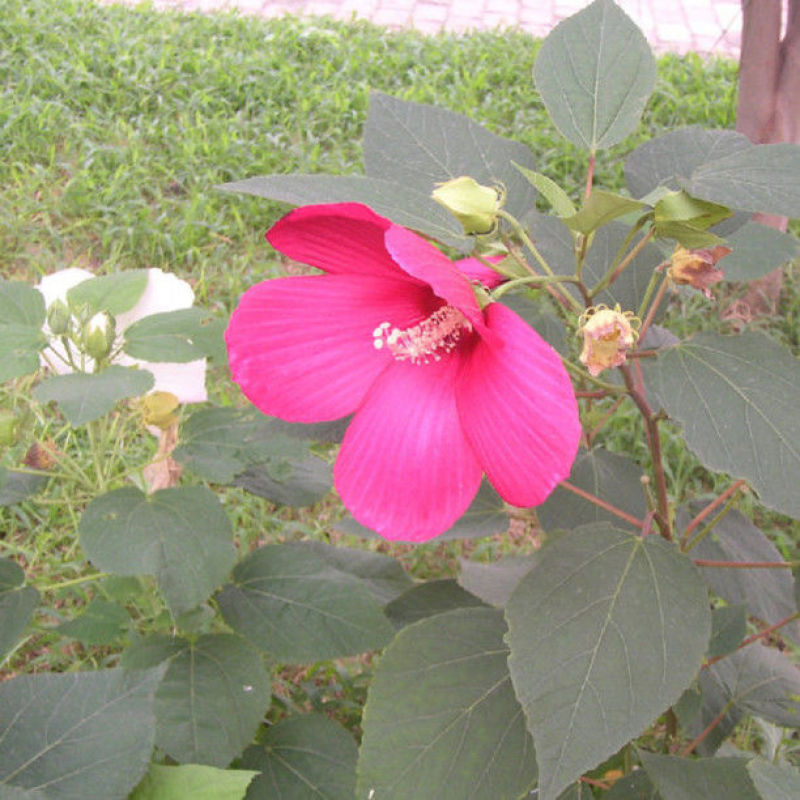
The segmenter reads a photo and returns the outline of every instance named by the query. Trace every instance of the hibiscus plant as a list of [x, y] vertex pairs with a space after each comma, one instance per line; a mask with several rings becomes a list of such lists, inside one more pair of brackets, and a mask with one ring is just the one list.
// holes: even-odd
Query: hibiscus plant
[[[641, 32], [611, 0], [597, 0], [556, 27], [540, 48], [533, 77], [540, 99], [557, 131], [585, 153], [586, 182], [573, 192], [537, 170], [534, 153], [451, 111], [373, 93], [364, 130], [364, 176], [276, 175], [246, 178], [221, 188], [298, 205], [267, 230], [268, 244], [292, 263], [291, 274], [255, 284], [244, 293], [226, 326], [222, 351], [220, 322], [194, 306], [190, 287], [156, 269], [98, 277], [68, 269], [33, 286], [0, 282], [0, 379], [16, 381], [17, 408], [0, 412], [0, 436], [8, 454], [0, 473], [0, 502], [10, 505], [60, 486], [84, 501], [71, 558], [81, 560], [78, 575], [46, 588], [11, 559], [0, 561], [0, 650], [14, 662], [39, 603], [70, 584], [97, 587], [83, 613], [59, 623], [64, 637], [105, 648], [97, 671], [20, 675], [0, 684], [0, 788], [14, 797], [201, 797], [457, 800], [798, 797], [800, 778], [781, 730], [800, 728], [799, 625], [791, 546], [780, 552], [755, 521], [800, 519], [800, 428], [796, 413], [800, 366], [790, 350], [746, 326], [716, 300], [720, 280], [752, 281], [798, 256], [796, 239], [751, 220], [757, 212], [800, 217], [800, 147], [754, 144], [731, 130], [680, 129], [638, 145], [625, 160], [625, 195], [595, 186], [596, 157], [634, 132], [655, 81], [655, 61]], [[370, 678], [365, 707], [351, 730], [278, 692], [288, 665], [357, 664]], [[491, 564], [462, 558], [457, 579], [414, 581], [382, 543], [485, 539], [516, 542]], [[248, 536], [227, 486], [281, 506], [313, 506], [333, 539]], [[230, 375], [252, 405], [210, 406], [204, 386], [206, 359], [226, 359]], [[702, 331], [686, 335], [676, 309], [688, 296], [708, 309]], [[747, 716], [764, 731], [760, 755], [737, 748], [737, 726]], [[607, 431], [626, 431], [630, 452], [606, 450]], [[122, 470], [119, 447], [140, 448], [142, 465]], [[95, 468], [87, 472], [71, 457], [76, 448], [90, 448]], [[142, 636], [130, 617], [133, 606], [151, 622]], [[702, 477], [690, 484], [678, 477], [686, 462]], [[325, 498], [333, 485], [342, 505]]]

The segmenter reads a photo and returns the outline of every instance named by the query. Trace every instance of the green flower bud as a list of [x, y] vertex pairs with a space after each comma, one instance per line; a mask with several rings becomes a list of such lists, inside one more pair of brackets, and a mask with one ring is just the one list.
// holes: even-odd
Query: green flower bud
[[437, 202], [443, 206], [459, 220], [467, 234], [487, 234], [493, 232], [497, 224], [497, 215], [505, 200], [505, 194], [500, 188], [481, 185], [471, 177], [463, 176], [438, 184], [431, 196]]
[[101, 312], [94, 315], [86, 324], [83, 331], [83, 347], [86, 353], [96, 361], [100, 361], [108, 356], [113, 346], [115, 339], [115, 322], [112, 316], [106, 312]]
[[15, 414], [11, 411], [6, 409], [0, 409], [0, 445], [6, 446], [10, 446], [16, 443], [17, 437], [17, 428], [19, 421]]
[[47, 323], [53, 334], [57, 336], [68, 335], [70, 331], [72, 321], [72, 317], [69, 308], [62, 300], [56, 299], [50, 305], [47, 310]]

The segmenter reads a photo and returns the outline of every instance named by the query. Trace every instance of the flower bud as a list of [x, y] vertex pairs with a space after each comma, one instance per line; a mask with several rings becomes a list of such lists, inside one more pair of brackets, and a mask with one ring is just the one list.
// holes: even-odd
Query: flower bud
[[579, 358], [593, 377], [606, 369], [619, 366], [626, 362], [628, 351], [632, 349], [638, 337], [639, 320], [629, 311], [621, 312], [618, 304], [613, 311], [603, 304], [589, 309], [580, 316], [578, 333], [583, 336], [583, 348]]
[[0, 409], [0, 445], [6, 446], [10, 446], [16, 443], [17, 437], [17, 429], [19, 421], [13, 411], [6, 409]]
[[722, 270], [716, 268], [716, 263], [731, 252], [730, 248], [720, 245], [710, 249], [696, 249], [690, 250], [678, 245], [672, 255], [670, 265], [667, 271], [668, 276], [673, 283], [681, 285], [688, 285], [700, 290], [708, 297], [712, 297], [709, 287], [724, 279], [724, 274]]
[[446, 182], [437, 184], [437, 188], [432, 193], [432, 198], [453, 214], [460, 221], [466, 234], [487, 234], [492, 232], [497, 224], [497, 215], [505, 200], [505, 194], [500, 188], [481, 185], [471, 177], [462, 176]]
[[176, 410], [180, 404], [177, 396], [169, 392], [163, 391], [153, 391], [142, 399], [142, 415], [145, 426], [154, 426], [162, 430], [166, 430], [177, 421]]
[[70, 331], [72, 322], [72, 317], [68, 306], [61, 299], [56, 299], [50, 305], [47, 310], [47, 324], [53, 334], [57, 336], [68, 335]]
[[83, 346], [86, 353], [96, 361], [100, 361], [109, 355], [115, 340], [115, 322], [112, 316], [106, 312], [99, 312], [90, 318], [83, 330]]

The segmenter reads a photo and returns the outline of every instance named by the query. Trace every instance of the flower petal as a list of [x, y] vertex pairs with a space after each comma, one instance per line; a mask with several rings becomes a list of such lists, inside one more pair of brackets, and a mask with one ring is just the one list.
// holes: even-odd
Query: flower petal
[[[456, 268], [471, 281], [478, 282], [488, 289], [493, 289], [505, 282], [507, 278], [496, 271], [488, 267], [475, 257], [469, 257], [453, 262]], [[504, 256], [491, 256], [484, 259], [490, 263], [498, 263], [503, 260]]]
[[479, 331], [485, 331], [483, 316], [469, 281], [444, 254], [431, 244], [413, 232], [393, 224], [386, 232], [385, 237], [387, 249], [402, 269], [412, 276], [430, 285], [434, 292], [448, 304], [459, 309]]
[[488, 327], [505, 346], [497, 348], [492, 341], [481, 340], [475, 346], [459, 378], [456, 394], [460, 416], [466, 435], [491, 483], [506, 501], [516, 506], [533, 506], [543, 502], [559, 481], [567, 478], [576, 455], [581, 429], [573, 387], [557, 353], [515, 313], [500, 303], [492, 303], [485, 310]]
[[481, 480], [481, 469], [461, 429], [454, 397], [455, 380], [462, 358], [454, 356], [428, 365], [416, 365], [405, 362], [394, 362], [376, 380], [347, 430], [334, 470], [335, 484], [344, 503], [358, 521], [391, 540], [424, 541], [444, 532], [464, 513], [477, 491]]
[[435, 299], [428, 288], [401, 281], [355, 275], [319, 275], [273, 279], [254, 286], [245, 293], [233, 314], [225, 335], [233, 378], [252, 402], [265, 413], [294, 422], [318, 422], [337, 419], [351, 413], [358, 407], [371, 383], [393, 358], [388, 351], [375, 349], [373, 332], [384, 321], [403, 329], [427, 315]]
[[195, 403], [206, 402], [208, 398], [205, 384], [206, 370], [206, 359], [201, 359], [190, 362], [177, 363], [171, 362], [148, 362], [133, 358], [124, 354], [120, 354], [114, 359], [114, 363], [124, 366], [135, 366], [148, 371], [154, 375], [155, 381], [152, 391], [168, 392], [175, 395], [181, 403]]
[[149, 268], [148, 273], [148, 281], [143, 293], [135, 305], [129, 310], [116, 316], [116, 326], [118, 334], [135, 322], [147, 316], [191, 307], [194, 301], [194, 293], [188, 282], [158, 268]]
[[266, 238], [275, 248], [294, 260], [319, 268], [331, 274], [360, 274], [403, 279], [413, 283], [418, 283], [399, 268], [387, 251], [384, 241], [384, 233], [393, 225], [389, 220], [377, 214], [364, 205], [353, 202], [299, 207], [282, 218], [267, 233]]
[[44, 276], [36, 286], [45, 299], [45, 307], [49, 307], [56, 299], [66, 301], [66, 297], [69, 290], [80, 283], [94, 277], [94, 273], [81, 268], [69, 267]]

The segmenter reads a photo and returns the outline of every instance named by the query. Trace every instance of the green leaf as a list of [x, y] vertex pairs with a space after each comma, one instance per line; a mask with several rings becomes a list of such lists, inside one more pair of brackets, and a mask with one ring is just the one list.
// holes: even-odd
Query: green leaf
[[42, 797], [54, 800], [85, 800], [89, 798], [124, 800], [147, 769], [154, 741], [153, 698], [164, 668], [144, 671], [114, 669], [61, 674], [47, 673], [17, 677], [0, 684], [0, 786], [41, 791]]
[[696, 168], [707, 162], [748, 149], [753, 145], [744, 134], [729, 130], [711, 130], [695, 126], [689, 126], [645, 141], [628, 156], [625, 165], [625, 178], [628, 189], [634, 197], [643, 198], [661, 185], [678, 191]]
[[760, 223], [748, 223], [728, 237], [727, 244], [733, 251], [719, 263], [725, 274], [725, 280], [736, 281], [749, 281], [762, 276], [800, 256], [800, 246], [796, 237]]
[[230, 634], [208, 634], [192, 641], [164, 636], [152, 636], [135, 643], [123, 656], [123, 666], [139, 669], [151, 667], [168, 659], [169, 663], [155, 699], [156, 731], [156, 744], [176, 761], [186, 763], [196, 762], [224, 768], [250, 742], [270, 702], [270, 682], [259, 653], [240, 637]]
[[330, 491], [332, 484], [332, 474], [330, 465], [321, 459], [310, 455], [300, 460], [284, 463], [288, 470], [284, 475], [276, 474], [270, 462], [254, 465], [239, 473], [231, 483], [259, 496], [278, 504], [296, 507], [309, 506], [318, 502]]
[[791, 217], [800, 217], [800, 185], [795, 177], [800, 171], [800, 145], [789, 143], [754, 145], [704, 163], [694, 169], [684, 188], [694, 196], [744, 211], [781, 215]]
[[205, 357], [206, 351], [203, 345], [195, 342], [195, 337], [201, 336], [202, 324], [208, 317], [208, 312], [198, 308], [188, 308], [149, 315], [135, 322], [124, 331], [123, 351], [132, 357], [151, 362], [170, 362], [185, 363]]
[[40, 292], [23, 281], [11, 281], [0, 278], [0, 319], [4, 325], [13, 324], [38, 330], [42, 327], [46, 315], [44, 299]]
[[643, 770], [636, 770], [617, 780], [610, 791], [604, 795], [603, 800], [661, 800], [660, 796], [647, 775]]
[[275, 420], [253, 409], [244, 411], [225, 407], [199, 410], [193, 413], [181, 427], [179, 443], [173, 454], [175, 459], [196, 474], [212, 482], [230, 484], [237, 475], [253, 465], [263, 463], [266, 469], [280, 475], [282, 466], [305, 458], [309, 451], [305, 444], [281, 431]]
[[258, 773], [254, 771], [242, 770], [226, 770], [199, 764], [168, 766], [151, 764], [149, 771], [145, 777], [130, 796], [130, 800], [209, 800], [243, 800], [250, 783]]
[[[794, 583], [790, 569], [754, 569], [701, 567], [705, 581], [712, 591], [728, 603], [745, 605], [750, 614], [769, 624], [776, 623], [797, 611], [794, 595]], [[782, 555], [762, 531], [740, 512], [732, 510], [691, 550], [692, 557], [718, 561], [749, 562], [760, 561], [779, 562], [783, 560]], [[679, 527], [685, 527], [690, 517], [702, 510], [705, 504], [693, 503], [690, 507], [691, 513], [685, 508], [679, 509], [676, 517]], [[798, 641], [798, 625], [794, 622], [781, 631]]]
[[[706, 736], [695, 749], [696, 754], [703, 756], [710, 756], [715, 754], [745, 715], [742, 709], [730, 703], [730, 697], [724, 688], [720, 686], [714, 678], [713, 667], [701, 670], [697, 683], [699, 694], [699, 708], [694, 708], [694, 701], [691, 708], [681, 708], [680, 702], [675, 709], [683, 715], [678, 717], [688, 737], [695, 740], [702, 732]], [[710, 732], [706, 732], [713, 722]]]
[[16, 644], [26, 627], [39, 603], [39, 594], [35, 588], [22, 586], [25, 576], [21, 567], [16, 563], [6, 559], [0, 559], [0, 663], [4, 657]]
[[747, 611], [745, 605], [734, 605], [714, 609], [712, 613], [712, 631], [707, 654], [708, 659], [730, 654], [735, 651], [746, 635], [747, 629]]
[[502, 613], [491, 608], [464, 608], [420, 621], [403, 629], [382, 656], [370, 688], [362, 722], [364, 732], [358, 766], [357, 796], [365, 798], [374, 790], [374, 797], [386, 800], [440, 800], [445, 797], [478, 800], [509, 800], [520, 797], [531, 788], [536, 776], [534, 748], [509, 679]]
[[108, 601], [101, 597], [95, 597], [87, 606], [81, 615], [58, 626], [57, 631], [62, 634], [78, 640], [87, 645], [108, 645], [118, 640], [130, 625], [131, 621], [130, 615], [126, 609], [116, 603]]
[[558, 24], [546, 38], [539, 52], [534, 69], [536, 86], [556, 127], [569, 141], [592, 152], [609, 147], [619, 142], [636, 128], [655, 81], [655, 60], [644, 36], [628, 16], [612, 0], [597, 0], [581, 11]]
[[563, 224], [572, 230], [586, 235], [617, 218], [645, 208], [644, 204], [628, 197], [605, 191], [595, 189], [584, 202], [580, 210], [573, 215], [562, 219]]
[[115, 316], [132, 309], [140, 299], [147, 285], [148, 279], [148, 269], [128, 270], [113, 274], [91, 278], [72, 287], [67, 293], [67, 301], [73, 308], [86, 304], [95, 312], [106, 311]]
[[[647, 511], [645, 497], [641, 481], [642, 475], [641, 469], [630, 459], [599, 448], [588, 451], [580, 451], [573, 465], [568, 481], [575, 486], [596, 496], [636, 518], [643, 519]], [[634, 527], [616, 515], [562, 487], [556, 487], [545, 503], [538, 507], [537, 514], [544, 530], [569, 529], [588, 523], [607, 521], [619, 527]]]
[[733, 704], [740, 710], [786, 727], [800, 728], [800, 673], [790, 659], [780, 651], [756, 644], [737, 651], [710, 666], [708, 672], [722, 692], [727, 704]]
[[461, 558], [458, 582], [469, 592], [490, 605], [501, 608], [505, 606], [514, 589], [521, 579], [532, 568], [536, 555], [510, 556], [504, 557], [493, 563], [485, 564]]
[[343, 176], [290, 174], [261, 176], [224, 184], [218, 187], [225, 191], [253, 195], [299, 205], [345, 202], [361, 202], [395, 223], [427, 235], [462, 252], [472, 250], [473, 240], [465, 235], [461, 226], [453, 216], [431, 199], [432, 185], [428, 191], [421, 191], [403, 183], [399, 184], [392, 180], [356, 175]]
[[27, 325], [10, 322], [0, 322], [0, 382], [33, 373], [40, 368], [39, 354], [48, 341], [39, 328], [33, 328]]
[[536, 743], [542, 800], [550, 800], [588, 769], [593, 768], [646, 728], [662, 711], [676, 701], [697, 672], [707, 648], [710, 631], [707, 591], [693, 563], [673, 546], [657, 536], [639, 538], [601, 523], [582, 527], [555, 538], [538, 553], [533, 569], [520, 581], [506, 608], [511, 675]]
[[229, 625], [279, 661], [309, 662], [355, 654], [384, 646], [392, 637], [392, 627], [368, 588], [355, 576], [335, 568], [317, 552], [301, 543], [264, 546], [246, 556], [234, 569], [233, 583], [225, 586], [217, 598], [224, 618]]
[[800, 771], [786, 764], [775, 764], [760, 758], [755, 758], [748, 763], [746, 768], [757, 791], [762, 800], [796, 800], [800, 795]]
[[158, 491], [149, 496], [132, 487], [125, 487], [100, 496], [91, 501], [84, 513], [79, 526], [80, 543], [97, 569], [121, 575], [153, 575], [173, 614], [177, 615], [198, 606], [225, 580], [236, 557], [233, 545], [231, 525], [217, 497], [208, 489], [201, 487], [177, 487]]
[[385, 613], [397, 630], [422, 619], [459, 608], [476, 607], [485, 606], [481, 600], [463, 588], [454, 579], [441, 579], [422, 582], [413, 587], [385, 606]]
[[688, 194], [684, 190], [669, 192], [659, 199], [654, 208], [654, 216], [656, 228], [662, 223], [673, 222], [681, 222], [688, 223], [700, 230], [704, 230], [732, 216], [733, 212], [727, 207], [697, 199]]
[[748, 760], [741, 758], [714, 758], [693, 760], [671, 756], [655, 755], [639, 750], [639, 756], [645, 770], [664, 800], [740, 800], [759, 800], [759, 796], [756, 792], [746, 768]]
[[117, 402], [125, 398], [141, 396], [153, 388], [154, 382], [153, 374], [145, 370], [113, 365], [98, 373], [77, 373], [51, 376], [36, 386], [33, 391], [34, 397], [41, 403], [55, 401], [72, 427], [77, 427], [100, 417], [113, 409]]
[[470, 118], [439, 107], [406, 101], [378, 92], [372, 92], [364, 132], [363, 144], [365, 172], [369, 176], [394, 183], [395, 193], [401, 196], [409, 189], [426, 198], [426, 204], [415, 209], [419, 213], [428, 214], [428, 204], [437, 205], [429, 198], [436, 184], [467, 175], [483, 185], [502, 184], [506, 191], [506, 209], [519, 218], [535, 205], [535, 192], [513, 163], [534, 169], [533, 156], [525, 145], [493, 134]]
[[0, 506], [13, 505], [20, 502], [40, 490], [47, 481], [46, 476], [25, 473], [0, 467]]
[[546, 199], [558, 216], [563, 218], [575, 215], [577, 210], [573, 203], [563, 188], [548, 177], [542, 174], [526, 168], [517, 164], [513, 165], [522, 173], [535, 189]]
[[567, 343], [567, 333], [563, 321], [554, 313], [550, 304], [540, 298], [533, 299], [524, 293], [513, 294], [509, 293], [502, 296], [501, 302], [513, 310], [526, 322], [549, 344], [562, 356], [567, 357], [570, 348]]
[[357, 746], [351, 735], [342, 727], [325, 716], [317, 714], [303, 714], [290, 717], [269, 728], [263, 737], [262, 742], [247, 749], [242, 758], [242, 765], [261, 773], [252, 783], [247, 794], [247, 800], [268, 800], [312, 797], [319, 800], [353, 800], [355, 791], [355, 772], [357, 757]]
[[705, 333], [696, 336], [667, 351], [651, 364], [642, 364], [646, 384], [654, 399], [682, 426], [685, 442], [707, 468], [748, 480], [766, 506], [800, 519], [800, 494], [796, 491], [800, 476], [800, 417], [796, 412], [795, 399], [800, 391], [800, 364], [787, 350], [761, 334], [750, 333], [734, 336]]
[[688, 249], [706, 248], [724, 244], [726, 240], [708, 231], [700, 229], [688, 223], [668, 221], [654, 224], [654, 229], [657, 237], [661, 239], [674, 239], [682, 246]]

